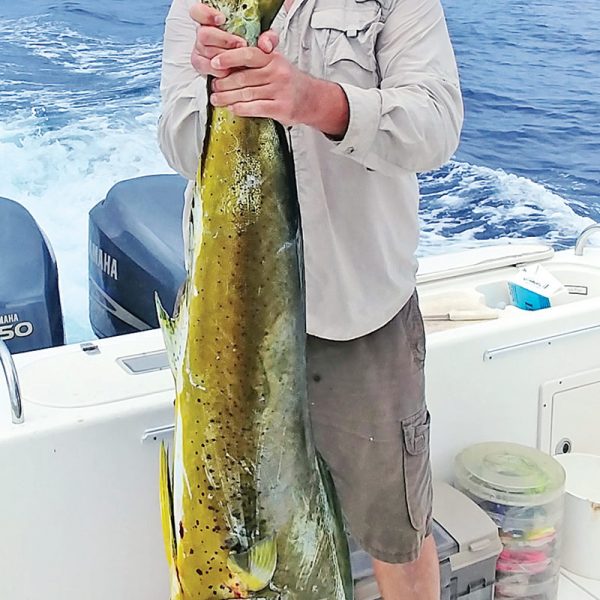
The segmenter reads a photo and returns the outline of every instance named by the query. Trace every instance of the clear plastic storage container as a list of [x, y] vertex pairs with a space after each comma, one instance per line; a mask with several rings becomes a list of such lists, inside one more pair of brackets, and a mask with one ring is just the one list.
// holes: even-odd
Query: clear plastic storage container
[[560, 565], [560, 544], [563, 515], [565, 476], [562, 466], [550, 456], [532, 448], [508, 443], [485, 443], [469, 447], [457, 456], [455, 463], [456, 486], [478, 504], [498, 526], [503, 548], [497, 563], [495, 599], [546, 600], [556, 600]]

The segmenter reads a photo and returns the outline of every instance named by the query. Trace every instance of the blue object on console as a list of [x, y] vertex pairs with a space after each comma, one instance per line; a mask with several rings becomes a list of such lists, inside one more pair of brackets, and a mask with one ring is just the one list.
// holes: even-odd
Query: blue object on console
[[551, 306], [549, 298], [539, 294], [515, 283], [509, 282], [509, 288], [512, 304], [521, 309], [530, 311], [548, 308]]

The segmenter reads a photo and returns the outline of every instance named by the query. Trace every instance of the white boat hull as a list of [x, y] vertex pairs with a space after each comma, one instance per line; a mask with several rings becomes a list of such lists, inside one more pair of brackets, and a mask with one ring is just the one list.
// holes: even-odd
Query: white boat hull
[[[158, 451], [160, 440], [170, 438], [173, 415], [172, 381], [168, 369], [133, 375], [123, 368], [121, 358], [162, 351], [161, 333], [153, 331], [96, 342], [100, 353], [84, 353], [77, 345], [18, 355], [16, 361], [23, 388], [25, 423], [12, 426], [4, 386], [0, 386], [0, 471], [3, 483], [0, 498], [0, 598], [14, 600], [166, 600], [169, 591], [158, 509]], [[590, 251], [579, 261], [571, 252], [537, 258], [558, 271], [563, 267], [577, 284], [588, 284], [589, 295], [565, 305], [529, 314], [510, 306], [498, 319], [475, 322], [428, 322], [427, 391], [433, 425], [432, 459], [436, 478], [451, 480], [453, 457], [468, 444], [492, 440], [512, 441], [552, 451], [567, 436], [576, 451], [600, 454], [600, 437], [592, 434], [600, 425], [600, 398], [593, 385], [600, 380], [600, 251]], [[423, 261], [419, 290], [424, 306], [428, 297], [450, 295], [454, 289], [485, 289], [490, 303], [502, 289], [494, 287], [517, 268], [486, 259], [477, 267], [458, 254], [454, 262], [447, 257]], [[566, 574], [561, 583], [559, 600], [600, 600], [600, 583]], [[570, 406], [577, 406], [577, 419], [569, 411]]]

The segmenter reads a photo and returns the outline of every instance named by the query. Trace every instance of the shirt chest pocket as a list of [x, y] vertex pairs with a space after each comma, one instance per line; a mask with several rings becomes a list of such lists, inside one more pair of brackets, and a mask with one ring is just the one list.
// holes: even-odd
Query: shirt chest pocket
[[311, 18], [310, 24], [316, 45], [311, 51], [319, 52], [322, 66], [322, 77], [335, 82], [352, 84], [363, 88], [378, 87], [379, 79], [376, 57], [376, 45], [377, 35], [384, 25], [380, 20], [380, 11], [375, 3], [367, 2], [364, 7], [355, 3], [358, 8], [343, 6], [339, 7], [317, 8]]

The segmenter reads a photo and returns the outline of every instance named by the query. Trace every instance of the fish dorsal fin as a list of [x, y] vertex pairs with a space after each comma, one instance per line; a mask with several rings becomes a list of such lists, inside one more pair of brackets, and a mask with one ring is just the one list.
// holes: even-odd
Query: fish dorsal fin
[[260, 541], [252, 547], [246, 552], [238, 554], [230, 554], [228, 561], [228, 566], [232, 573], [236, 574], [243, 586], [252, 592], [257, 592], [268, 586], [272, 579], [277, 563], [277, 546], [275, 536], [271, 536]]

